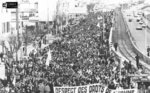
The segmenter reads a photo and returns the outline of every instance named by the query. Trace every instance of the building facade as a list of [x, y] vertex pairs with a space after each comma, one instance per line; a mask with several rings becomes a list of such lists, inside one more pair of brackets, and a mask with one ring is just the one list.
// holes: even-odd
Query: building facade
[[[10, 50], [10, 44], [9, 46], [10, 37], [14, 36], [17, 37], [17, 31], [16, 27], [17, 29], [16, 22], [17, 24], [16, 19], [16, 9], [7, 9], [4, 7], [0, 7], [0, 35], [1, 36], [0, 41], [0, 52], [6, 52], [5, 49], [6, 47], [9, 52]], [[27, 25], [35, 25], [35, 24], [38, 20], [38, 16], [36, 16], [38, 13], [38, 2], [37, 4], [36, 0], [32, 0], [35, 2], [29, 2], [29, 0], [0, 0], [0, 3], [1, 5], [6, 2], [18, 2], [18, 25], [19, 31], [18, 31], [20, 35], [24, 32], [24, 27]], [[2, 48], [2, 46], [5, 46], [5, 48]]]

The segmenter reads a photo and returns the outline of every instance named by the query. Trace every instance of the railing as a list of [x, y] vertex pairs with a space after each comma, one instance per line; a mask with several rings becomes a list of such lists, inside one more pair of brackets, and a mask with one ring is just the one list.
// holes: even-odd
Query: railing
[[116, 56], [120, 58], [120, 60], [129, 62], [128, 58], [127, 60], [124, 56], [121, 56], [123, 55], [118, 52], [116, 52], [113, 46], [112, 37], [112, 35], [114, 28], [113, 26], [110, 31], [109, 42], [110, 49], [109, 47], [110, 51], [111, 52]]

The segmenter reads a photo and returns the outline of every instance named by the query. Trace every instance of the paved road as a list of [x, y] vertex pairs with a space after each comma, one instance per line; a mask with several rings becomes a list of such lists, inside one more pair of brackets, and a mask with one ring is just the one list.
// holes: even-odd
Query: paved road
[[[116, 18], [116, 26], [115, 26], [116, 28], [113, 32], [113, 38], [112, 42], [118, 42], [119, 46], [119, 52], [125, 57], [132, 62], [132, 63], [136, 68], [136, 63], [135, 59], [136, 53], [135, 54], [132, 48], [133, 48], [133, 47], [128, 35], [126, 31], [127, 28], [126, 27], [122, 16], [120, 11], [116, 11], [117, 14], [115, 20]], [[144, 60], [140, 59], [140, 63], [142, 64], [145, 69], [147, 73], [150, 72], [150, 65], [149, 65], [142, 61]]]
[[[145, 54], [146, 55], [147, 55], [147, 51], [145, 46], [145, 30], [147, 31], [147, 45], [146, 46], [149, 46], [150, 44], [150, 33], [149, 29], [145, 29], [141, 30], [136, 30], [136, 28], [140, 26], [139, 22], [137, 22], [135, 17], [133, 16], [133, 12], [131, 11], [125, 11], [124, 13], [124, 17], [126, 21], [132, 35], [136, 43], [137, 48], [141, 51], [141, 53]], [[129, 20], [130, 17], [133, 21], [131, 22], [127, 21]], [[126, 16], [130, 14], [132, 16]]]

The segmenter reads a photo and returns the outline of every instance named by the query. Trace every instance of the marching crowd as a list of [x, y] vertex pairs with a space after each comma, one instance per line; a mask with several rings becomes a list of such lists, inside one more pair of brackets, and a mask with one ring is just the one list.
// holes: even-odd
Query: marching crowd
[[[84, 85], [88, 84], [99, 83], [106, 85], [110, 85], [108, 86], [112, 89], [115, 89], [118, 85], [124, 88], [134, 87], [130, 84], [130, 78], [126, 76], [128, 74], [126, 73], [131, 73], [135, 72], [131, 65], [126, 62], [124, 62], [124, 68], [121, 68], [120, 67], [119, 64], [120, 62], [117, 57], [112, 54], [109, 50], [109, 41], [108, 41], [110, 29], [111, 29], [112, 25], [111, 21], [113, 16], [113, 12], [109, 12], [102, 14], [104, 15], [105, 31], [103, 31], [103, 24], [101, 20], [96, 21], [99, 16], [99, 14], [93, 14], [89, 15], [86, 19], [82, 19], [79, 24], [80, 25], [76, 25], [72, 28], [68, 27], [64, 29], [62, 36], [63, 39], [55, 41], [53, 43], [50, 47], [52, 51], [52, 62], [54, 62], [60, 66], [57, 70], [61, 72], [57, 72], [58, 74], [57, 78], [59, 79], [58, 85], [61, 86], [65, 85], [74, 86]], [[120, 75], [121, 73], [123, 75], [122, 79], [120, 79]], [[101, 26], [102, 27], [97, 26], [98, 22]], [[115, 87], [112, 87], [112, 83], [113, 85]], [[122, 72], [120, 73], [120, 69]]]
[[[75, 86], [99, 83], [103, 84], [107, 86], [111, 89], [122, 88], [126, 89], [136, 87], [131, 83], [131, 79], [126, 75], [129, 73], [134, 73], [135, 71], [131, 65], [132, 64], [125, 61], [120, 69], [120, 61], [118, 57], [109, 51], [110, 46], [109, 45], [109, 40], [108, 42], [110, 30], [112, 26], [113, 11], [109, 12], [101, 13], [93, 13], [89, 14], [86, 18], [80, 20], [80, 23], [71, 27], [69, 26], [65, 27], [61, 33], [61, 40], [56, 40], [51, 44], [50, 44], [44, 48], [34, 49], [29, 55], [29, 57], [17, 62], [15, 61], [10, 62], [10, 59], [5, 60], [6, 68], [6, 72], [7, 80], [0, 80], [4, 86], [9, 88], [10, 93], [53, 93], [53, 86]], [[50, 65], [46, 65], [46, 59], [47, 61], [49, 51], [51, 51], [52, 58], [49, 64]], [[104, 16], [103, 20], [96, 20], [102, 14]], [[103, 30], [103, 23], [105, 24], [105, 28]], [[97, 26], [98, 23], [101, 26]]]

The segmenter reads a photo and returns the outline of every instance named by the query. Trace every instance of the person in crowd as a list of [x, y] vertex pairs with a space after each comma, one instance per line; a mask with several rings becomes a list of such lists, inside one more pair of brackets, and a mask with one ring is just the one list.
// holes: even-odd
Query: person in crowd
[[48, 83], [47, 84], [46, 82], [45, 87], [44, 89], [45, 93], [50, 93], [51, 91], [50, 92], [50, 87]]
[[136, 58], [136, 63], [138, 69], [139, 67], [139, 55], [138, 54], [134, 57]]
[[150, 56], [150, 47], [148, 47], [147, 50], [147, 56]]
[[42, 81], [41, 81], [39, 85], [39, 91], [40, 93], [44, 93], [44, 85]]
[[119, 43], [114, 43], [115, 52], [116, 50], [117, 52], [118, 44]]
[[150, 93], [150, 86], [148, 86], [147, 93]]

